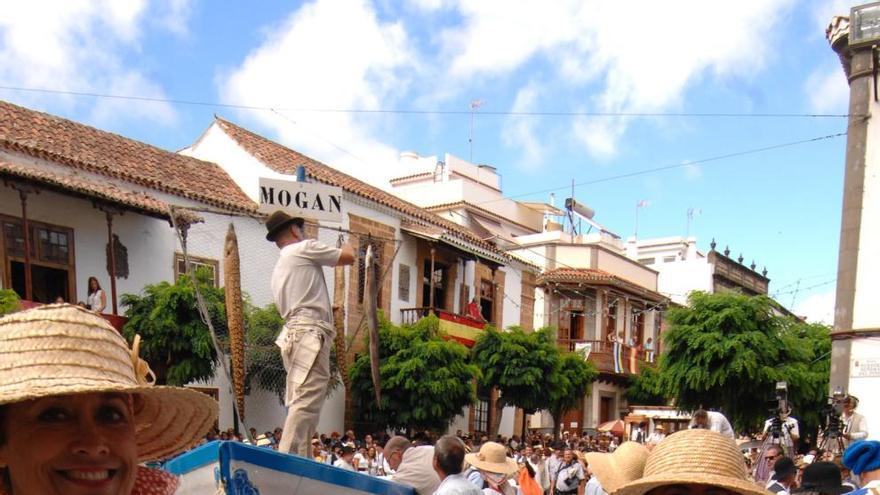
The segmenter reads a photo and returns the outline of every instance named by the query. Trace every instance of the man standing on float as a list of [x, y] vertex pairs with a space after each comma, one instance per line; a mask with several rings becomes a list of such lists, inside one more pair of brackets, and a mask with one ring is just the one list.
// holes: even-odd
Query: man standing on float
[[304, 219], [290, 216], [282, 211], [275, 211], [267, 222], [267, 240], [274, 242], [281, 251], [271, 277], [271, 288], [276, 306], [286, 322], [276, 341], [287, 373], [285, 402], [288, 410], [278, 451], [310, 457], [310, 442], [315, 432], [330, 378], [329, 357], [336, 331], [333, 326], [330, 300], [323, 273], [323, 266], [351, 265], [355, 259], [352, 245], [344, 244], [339, 248], [329, 246], [313, 239], [306, 239], [303, 231]]

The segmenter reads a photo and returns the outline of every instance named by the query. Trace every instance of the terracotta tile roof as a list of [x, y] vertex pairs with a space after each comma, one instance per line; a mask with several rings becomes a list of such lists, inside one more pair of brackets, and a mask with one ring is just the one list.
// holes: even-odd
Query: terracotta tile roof
[[255, 212], [257, 205], [246, 196], [226, 173], [216, 164], [171, 152], [115, 134], [62, 118], [0, 101], [0, 148], [18, 152], [78, 169], [119, 179], [166, 193], [186, 198], [220, 208], [234, 211]]
[[[170, 209], [168, 204], [145, 193], [137, 191], [125, 190], [109, 182], [98, 182], [77, 177], [73, 174], [67, 175], [56, 173], [31, 166], [4, 161], [0, 161], [0, 176], [12, 177], [42, 184], [57, 189], [78, 193], [84, 196], [123, 205], [152, 216], [165, 219], [169, 218]], [[191, 223], [200, 222], [201, 218], [185, 210], [177, 210], [177, 218]]]
[[412, 179], [424, 177], [429, 177], [435, 174], [432, 172], [422, 172], [404, 176], [390, 179], [389, 183], [395, 183]]
[[502, 257], [506, 257], [490, 243], [483, 240], [465, 228], [380, 189], [337, 170], [329, 166], [250, 131], [219, 117], [215, 117], [217, 124], [233, 139], [247, 151], [277, 173], [294, 174], [298, 165], [304, 165], [309, 176], [317, 181], [342, 188], [344, 190], [393, 209], [421, 222], [443, 229], [448, 233], [468, 243]]
[[544, 285], [551, 283], [562, 284], [572, 284], [577, 283], [612, 286], [643, 297], [653, 301], [665, 301], [667, 298], [661, 294], [603, 270], [586, 268], [558, 268], [545, 272], [537, 277], [537, 284]]

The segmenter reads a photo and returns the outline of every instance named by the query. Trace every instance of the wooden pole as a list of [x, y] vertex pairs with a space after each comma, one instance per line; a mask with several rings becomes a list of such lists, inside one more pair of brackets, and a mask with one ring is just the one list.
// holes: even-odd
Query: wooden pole
[[113, 236], [113, 230], [112, 226], [113, 220], [113, 214], [109, 211], [105, 211], [107, 221], [108, 235], [108, 257], [110, 281], [112, 305], [112, 310], [114, 315], [118, 315], [117, 293], [116, 280], [116, 275], [115, 244]]
[[435, 304], [434, 297], [434, 283], [435, 261], [435, 247], [432, 245], [430, 249], [430, 262], [429, 285], [429, 311], [433, 313]]
[[33, 297], [32, 283], [31, 262], [30, 253], [31, 255], [30, 240], [30, 231], [27, 213], [27, 191], [23, 189], [19, 189], [22, 213], [22, 223], [24, 244], [25, 298], [26, 300], [31, 301]]

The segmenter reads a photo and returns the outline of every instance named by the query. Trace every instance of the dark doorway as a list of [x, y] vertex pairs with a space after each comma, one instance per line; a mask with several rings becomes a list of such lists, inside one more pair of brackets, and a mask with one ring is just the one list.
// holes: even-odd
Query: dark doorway
[[[47, 267], [33, 264], [31, 265], [32, 297], [33, 301], [43, 303], [54, 303], [59, 296], [63, 298], [65, 302], [76, 302], [69, 299], [69, 274], [68, 270]], [[23, 299], [25, 292], [25, 266], [23, 262], [15, 261], [10, 261], [10, 271], [12, 287]]]
[[613, 420], [612, 416], [613, 402], [613, 398], [609, 397], [600, 397], [599, 412], [599, 423], [605, 423]]
[[[448, 269], [446, 266], [435, 261], [434, 266], [433, 278], [434, 288], [434, 297], [433, 304], [434, 308], [449, 310], [446, 306], [445, 295], [445, 288]], [[423, 306], [430, 306], [431, 280], [431, 263], [430, 259], [426, 259], [424, 263], [423, 276]]]
[[569, 340], [583, 340], [583, 332], [585, 319], [582, 311], [571, 311], [569, 319]]

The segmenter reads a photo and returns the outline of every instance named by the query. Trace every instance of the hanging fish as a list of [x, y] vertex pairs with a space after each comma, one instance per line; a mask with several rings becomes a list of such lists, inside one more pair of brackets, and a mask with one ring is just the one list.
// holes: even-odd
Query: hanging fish
[[[334, 341], [337, 368], [340, 374], [347, 394], [350, 393], [350, 379], [347, 366], [345, 346], [345, 311], [344, 307], [346, 290], [345, 289], [345, 267], [341, 265], [334, 268], [334, 293], [332, 310], [336, 335]], [[341, 247], [343, 243], [343, 236], [340, 235], [337, 242], [337, 248]]]
[[375, 391], [376, 404], [381, 410], [381, 395], [379, 343], [377, 310], [378, 294], [378, 287], [376, 277], [375, 261], [372, 244], [368, 244], [365, 256], [364, 271], [364, 302], [363, 302], [366, 321], [369, 332], [369, 351], [370, 355], [372, 379]]
[[231, 351], [233, 389], [235, 397], [236, 406], [240, 419], [244, 421], [244, 386], [245, 378], [243, 302], [241, 292], [241, 281], [240, 262], [237, 238], [233, 225], [231, 222], [225, 239], [224, 254], [225, 303]]

